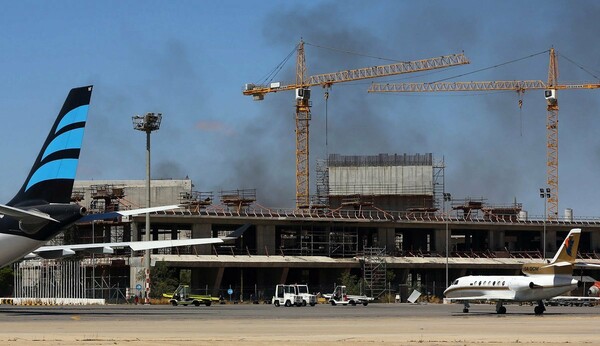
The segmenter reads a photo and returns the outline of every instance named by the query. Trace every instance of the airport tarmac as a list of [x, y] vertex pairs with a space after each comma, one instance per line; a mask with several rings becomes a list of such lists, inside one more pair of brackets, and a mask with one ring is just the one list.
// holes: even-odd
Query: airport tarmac
[[366, 307], [318, 305], [314, 307], [276, 307], [269, 305], [228, 304], [204, 307], [121, 305], [65, 307], [19, 306], [0, 305], [0, 345], [113, 345], [117, 344], [138, 345], [280, 345], [352, 344], [419, 345], [493, 345], [538, 344], [542, 345], [585, 344], [600, 344], [600, 334], [596, 331], [600, 322], [600, 307], [551, 307], [541, 316], [533, 315], [533, 306], [507, 305], [507, 315], [496, 315], [494, 305], [473, 305], [469, 314], [462, 313], [462, 305], [427, 304], [423, 305], [399, 304], [370, 304]]

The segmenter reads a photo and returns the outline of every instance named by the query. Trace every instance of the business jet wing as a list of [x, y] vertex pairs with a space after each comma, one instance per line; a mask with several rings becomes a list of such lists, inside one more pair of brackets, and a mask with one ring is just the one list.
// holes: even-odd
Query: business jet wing
[[581, 262], [576, 262], [575, 264], [574, 262], [574, 267], [577, 268], [584, 269], [588, 269], [593, 270], [591, 269], [596, 269], [600, 268], [600, 264], [596, 264]]

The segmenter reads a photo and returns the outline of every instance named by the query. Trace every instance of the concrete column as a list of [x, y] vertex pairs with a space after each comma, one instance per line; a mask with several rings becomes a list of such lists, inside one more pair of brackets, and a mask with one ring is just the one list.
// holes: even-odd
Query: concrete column
[[256, 248], [257, 254], [262, 255], [267, 255], [271, 256], [277, 254], [276, 250], [275, 227], [274, 225], [256, 225]]
[[219, 289], [221, 285], [225, 267], [219, 267], [215, 276], [212, 295], [217, 296], [219, 293]]
[[489, 247], [490, 251], [494, 252], [495, 251], [504, 251], [505, 246], [504, 241], [505, 230], [496, 231], [490, 230], [489, 233], [488, 237], [490, 244], [489, 242]]
[[139, 226], [137, 222], [131, 222], [131, 241], [140, 241], [141, 239]]
[[[439, 254], [443, 254], [445, 257], [446, 247], [446, 231], [445, 224], [443, 229], [435, 229], [434, 232], [434, 247], [431, 251], [436, 252]], [[448, 242], [450, 237], [448, 233]], [[447, 232], [450, 233], [450, 230]]]
[[288, 276], [289, 271], [289, 267], [284, 267], [283, 269], [282, 267], [282, 271], [279, 282], [281, 284], [285, 284]]
[[[192, 238], [210, 238], [212, 235], [212, 224], [192, 224]], [[195, 245], [195, 253], [199, 255], [211, 255], [211, 245]]]
[[498, 241], [497, 243], [500, 251], [501, 250], [505, 250], [506, 245], [505, 234], [506, 234], [504, 230], [503, 230], [499, 232], [498, 231], [497, 238], [498, 236]]
[[[550, 258], [552, 258], [552, 257], [557, 250], [557, 245], [556, 247], [557, 239], [556, 231], [546, 228], [546, 256]], [[543, 238], [543, 233], [542, 236]]]
[[378, 243], [376, 246], [381, 248], [385, 247], [386, 248], [386, 252], [389, 253], [393, 252], [395, 248], [395, 229], [393, 228], [387, 228], [382, 227], [378, 228]]
[[591, 249], [594, 251], [599, 251], [600, 249], [600, 232], [598, 231], [592, 231], [590, 234]]
[[410, 272], [409, 269], [402, 269], [398, 271], [399, 278], [398, 276], [398, 278], [400, 283], [399, 287], [399, 291], [401, 302], [405, 302], [409, 295], [409, 286], [408, 288], [407, 283], [408, 277]]
[[496, 240], [494, 234], [494, 233], [491, 229], [487, 231], [488, 246], [487, 250], [491, 251], [495, 251], [496, 245]]

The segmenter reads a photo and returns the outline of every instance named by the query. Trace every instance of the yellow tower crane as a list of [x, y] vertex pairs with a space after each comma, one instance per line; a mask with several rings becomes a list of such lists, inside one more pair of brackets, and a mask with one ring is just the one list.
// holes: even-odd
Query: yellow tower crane
[[328, 88], [337, 83], [403, 74], [461, 65], [469, 63], [468, 59], [462, 54], [447, 55], [428, 59], [396, 63], [315, 75], [306, 77], [306, 63], [304, 49], [304, 41], [301, 40], [297, 47], [296, 79], [294, 84], [271, 83], [266, 85], [245, 84], [243, 94], [252, 96], [255, 101], [264, 100], [265, 94], [274, 92], [295, 90], [296, 108], [295, 126], [296, 140], [296, 208], [305, 208], [310, 206], [309, 195], [309, 121], [311, 117], [310, 106], [310, 87], [317, 86]]
[[546, 123], [547, 145], [547, 185], [551, 189], [551, 193], [547, 200], [546, 211], [548, 217], [554, 219], [558, 217], [559, 186], [558, 181], [558, 109], [557, 90], [594, 89], [600, 88], [600, 83], [576, 83], [558, 84], [558, 66], [554, 48], [551, 48], [548, 76], [548, 81], [544, 82], [540, 80], [504, 81], [448, 82], [420, 83], [401, 83], [379, 84], [375, 83], [370, 86], [368, 92], [378, 93], [395, 92], [433, 92], [456, 91], [485, 91], [514, 90], [521, 94], [526, 90], [543, 89], [547, 104], [547, 119]]

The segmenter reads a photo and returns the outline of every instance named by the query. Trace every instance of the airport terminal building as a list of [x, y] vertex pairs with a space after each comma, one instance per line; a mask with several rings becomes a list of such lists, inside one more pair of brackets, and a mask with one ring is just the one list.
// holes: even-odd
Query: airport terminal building
[[[202, 288], [214, 295], [225, 295], [230, 288], [235, 298], [248, 299], [252, 296], [270, 298], [269, 291], [278, 283], [307, 283], [313, 292], [329, 292], [345, 272], [364, 279], [364, 293], [377, 297], [385, 293], [398, 294], [404, 301], [413, 288], [441, 297], [447, 281], [467, 274], [518, 274], [523, 263], [551, 258], [571, 228], [583, 228], [579, 255], [592, 263], [600, 263], [600, 220], [581, 220], [573, 217], [570, 211], [564, 217], [548, 219], [529, 217], [520, 204], [493, 206], [480, 199], [452, 199], [443, 189], [443, 164], [436, 164], [431, 154], [402, 155], [351, 156], [331, 155], [325, 164], [320, 163], [317, 174], [317, 201], [308, 209], [270, 209], [257, 204], [255, 190], [238, 190], [214, 192], [196, 192], [190, 179], [152, 181], [153, 205], [182, 204], [182, 209], [151, 214], [151, 236], [152, 240], [222, 237], [244, 224], [251, 224], [245, 234], [236, 240], [217, 245], [204, 245], [153, 250], [152, 264], [162, 260], [170, 267], [191, 272], [192, 287]], [[143, 284], [143, 253], [124, 251], [110, 255], [95, 255], [82, 263], [94, 267], [93, 281], [94, 295], [110, 299], [116, 289], [128, 288], [132, 293]], [[145, 181], [77, 181], [73, 192], [74, 200], [95, 212], [144, 206]], [[79, 243], [143, 240], [145, 235], [145, 216], [79, 224], [57, 241]], [[597, 277], [594, 270], [581, 275]]]

